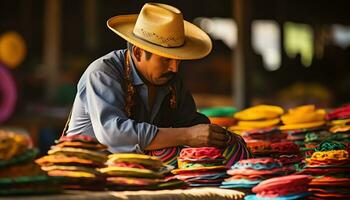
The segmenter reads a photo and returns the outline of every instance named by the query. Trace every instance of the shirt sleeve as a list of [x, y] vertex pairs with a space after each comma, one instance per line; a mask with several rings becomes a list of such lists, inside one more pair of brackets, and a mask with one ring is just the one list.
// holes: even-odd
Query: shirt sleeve
[[193, 126], [199, 124], [209, 124], [210, 122], [208, 118], [204, 115], [198, 112], [197, 111], [196, 105], [194, 101], [193, 97], [190, 92], [184, 85], [181, 79], [179, 85], [180, 85], [176, 91], [179, 96], [178, 101], [179, 99], [178, 105], [177, 103], [178, 108], [177, 117], [176, 115], [175, 123], [175, 127], [186, 127]]
[[148, 146], [155, 136], [158, 130], [157, 127], [148, 123], [140, 123], [128, 118], [124, 110], [125, 101], [124, 100], [124, 92], [121, 84], [114, 76], [102, 71], [93, 71], [87, 76], [86, 85], [87, 108], [90, 117], [95, 135], [98, 141], [108, 146], [110, 152], [134, 152], [141, 153], [144, 148]]

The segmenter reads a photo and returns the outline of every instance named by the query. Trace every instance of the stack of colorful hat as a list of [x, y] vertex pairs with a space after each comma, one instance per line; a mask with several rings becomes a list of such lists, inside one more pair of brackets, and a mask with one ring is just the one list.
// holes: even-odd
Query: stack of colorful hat
[[182, 149], [178, 158], [178, 165], [179, 169], [173, 170], [172, 173], [176, 174], [176, 178], [180, 179], [188, 183], [190, 187], [211, 186], [219, 186], [224, 179], [228, 177], [226, 173], [226, 168], [224, 164], [223, 165], [224, 158], [220, 150], [214, 147], [202, 147], [198, 148], [186, 148]]
[[350, 160], [349, 153], [344, 144], [338, 142], [330, 141], [324, 141], [317, 147], [311, 157], [306, 159], [306, 165], [304, 169], [298, 173], [303, 174], [309, 174], [315, 177], [310, 184], [311, 188], [310, 189], [314, 194], [315, 197], [323, 198], [338, 199], [346, 199], [350, 198], [350, 193], [349, 189], [350, 183]]
[[274, 152], [271, 145], [273, 143], [269, 141], [249, 141], [251, 142], [247, 142], [247, 145], [250, 150], [254, 156], [255, 158], [260, 157], [271, 157], [271, 156]]
[[270, 154], [277, 153], [278, 149], [277, 150], [272, 148], [272, 144], [277, 144], [286, 138], [287, 134], [285, 133], [281, 133], [281, 132], [278, 127], [272, 127], [274, 128], [254, 129], [256, 130], [247, 131], [243, 131], [242, 133], [243, 137], [252, 153], [253, 153], [255, 157], [268, 157], [272, 155]]
[[288, 134], [287, 140], [289, 140], [301, 145], [302, 147], [304, 144], [305, 136], [308, 131], [313, 131], [320, 130], [324, 129], [326, 111], [323, 109], [316, 109], [314, 105], [303, 105], [289, 110], [287, 114], [280, 117], [284, 125], [280, 126], [280, 129], [287, 132]]
[[218, 107], [204, 108], [198, 111], [205, 115], [209, 118], [211, 123], [214, 124], [216, 124], [220, 126], [225, 127], [233, 126], [236, 122], [237, 121], [233, 118], [233, 114], [238, 110], [235, 109], [237, 108], [225, 106], [227, 107], [221, 106], [223, 107]]
[[331, 136], [331, 132], [330, 132], [327, 130], [319, 130], [317, 131], [310, 131], [306, 133], [304, 143], [305, 148], [312, 149], [317, 147], [318, 145], [329, 137]]
[[350, 122], [350, 104], [348, 105], [346, 105], [333, 110], [327, 114], [326, 119], [331, 122], [335, 125], [340, 125], [345, 124], [349, 122]]
[[242, 131], [241, 135], [243, 136], [244, 140], [248, 143], [252, 142], [265, 141], [274, 142], [278, 142], [282, 140], [286, 139], [287, 135], [286, 133], [282, 133], [279, 129], [278, 127], [273, 127], [269, 128], [255, 129], [247, 131]]
[[37, 149], [32, 148], [31, 141], [29, 137], [25, 135], [7, 131], [0, 130], [0, 195], [33, 194], [55, 193], [61, 191], [59, 180], [46, 175], [34, 161], [39, 152]]
[[99, 169], [99, 171], [107, 176], [107, 187], [111, 190], [148, 190], [165, 189], [169, 189], [182, 188], [187, 187], [187, 184], [184, 182], [171, 176], [167, 177], [165, 175], [170, 172], [173, 168], [169, 166], [164, 165], [159, 158], [152, 156], [144, 155], [140, 154], [124, 153], [117, 154], [112, 154], [108, 156], [107, 167]]
[[339, 141], [345, 144], [350, 144], [350, 105], [348, 105], [336, 109], [332, 111], [326, 115], [326, 119], [329, 120], [329, 125], [331, 126], [330, 131], [332, 133], [329, 138], [331, 140]]
[[284, 200], [301, 199], [311, 195], [312, 194], [308, 191], [309, 187], [309, 184], [312, 179], [310, 176], [304, 175], [289, 175], [287, 176], [277, 177], [265, 180], [261, 182], [251, 190], [257, 195], [249, 195], [245, 197], [245, 200], [274, 200]]
[[269, 157], [264, 158], [255, 158], [243, 160], [239, 161], [234, 165], [226, 172], [232, 177], [225, 179], [225, 180], [220, 187], [223, 188], [247, 188], [249, 189], [260, 183], [262, 181], [274, 177], [284, 175], [292, 173], [289, 168], [284, 168], [282, 164], [279, 160]]
[[299, 146], [292, 142], [286, 141], [282, 142], [279, 142], [270, 144], [273, 152], [274, 152], [272, 156], [273, 157], [278, 160], [282, 163], [285, 168], [290, 167], [291, 171], [295, 170], [295, 167], [299, 167], [298, 164], [302, 161], [304, 157], [301, 153]]
[[269, 105], [256, 105], [258, 106], [251, 107], [242, 111], [235, 113], [234, 118], [236, 118], [238, 121], [237, 125], [229, 127], [230, 130], [240, 133], [240, 132], [249, 130], [266, 128], [273, 127], [277, 126], [280, 122], [280, 118], [279, 118], [284, 112], [284, 111], [281, 107]]
[[43, 170], [47, 171], [48, 175], [56, 177], [64, 177], [64, 188], [69, 189], [103, 190], [105, 180], [101, 173], [95, 168], [102, 167], [107, 159], [107, 155], [103, 151], [107, 147], [99, 143], [92, 137], [81, 135], [74, 135], [72, 136], [65, 136], [56, 141], [56, 145], [51, 147], [47, 155], [36, 160]]
[[330, 128], [330, 133], [331, 133], [327, 139], [335, 141], [343, 142], [342, 143], [347, 145], [350, 146], [350, 125], [343, 125], [341, 126], [334, 126]]

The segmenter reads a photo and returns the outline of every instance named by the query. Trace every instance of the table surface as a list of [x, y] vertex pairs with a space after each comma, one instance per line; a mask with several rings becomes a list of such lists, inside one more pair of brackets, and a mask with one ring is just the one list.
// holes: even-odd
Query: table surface
[[119, 192], [107, 191], [101, 191], [97, 192], [89, 191], [66, 190], [61, 193], [57, 194], [46, 195], [42, 195], [26, 196], [28, 195], [16, 196], [0, 197], [1, 200], [67, 200], [89, 200], [87, 199], [99, 200], [155, 200], [159, 199], [166, 200], [166, 199], [175, 200], [222, 200], [220, 199], [226, 200], [230, 199], [235, 200], [243, 199], [244, 193], [238, 191], [226, 189], [214, 188], [204, 187], [206, 188], [177, 189], [175, 190], [141, 191], [123, 191]]

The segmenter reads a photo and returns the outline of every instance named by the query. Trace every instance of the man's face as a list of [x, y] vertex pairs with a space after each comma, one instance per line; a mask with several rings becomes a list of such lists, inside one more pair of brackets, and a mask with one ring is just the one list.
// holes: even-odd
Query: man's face
[[142, 50], [141, 49], [142, 52], [140, 58], [138, 62], [138, 69], [142, 74], [144, 78], [152, 84], [155, 85], [162, 85], [166, 83], [173, 78], [178, 71], [178, 69], [180, 61], [178, 60], [167, 58], [154, 54], [148, 59], [146, 57], [146, 52]]

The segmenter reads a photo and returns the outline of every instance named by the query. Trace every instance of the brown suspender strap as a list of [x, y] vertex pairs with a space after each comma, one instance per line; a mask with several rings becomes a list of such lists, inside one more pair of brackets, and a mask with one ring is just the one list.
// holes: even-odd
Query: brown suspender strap
[[60, 138], [64, 137], [66, 135], [66, 131], [68, 130], [69, 123], [71, 118], [72, 110], [72, 108], [69, 114], [66, 122], [63, 130], [61, 134]]

